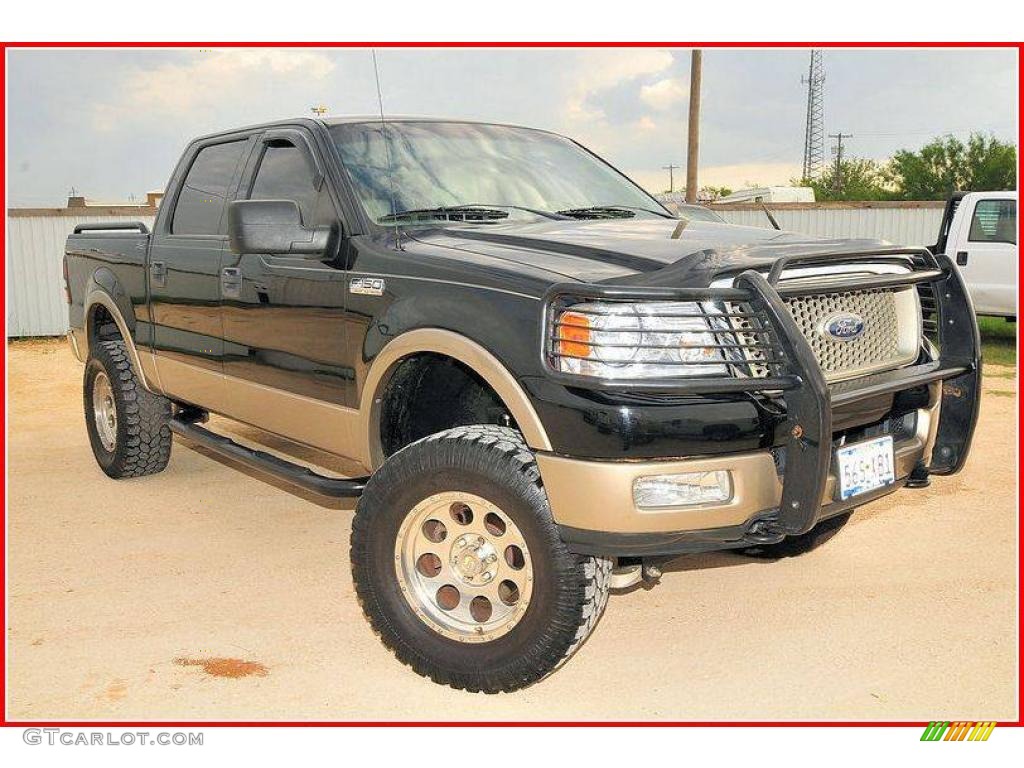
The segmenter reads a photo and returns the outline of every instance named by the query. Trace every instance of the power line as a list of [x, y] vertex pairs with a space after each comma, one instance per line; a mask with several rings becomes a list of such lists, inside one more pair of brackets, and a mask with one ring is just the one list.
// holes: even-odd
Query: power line
[[940, 137], [949, 134], [992, 133], [998, 133], [997, 129], [989, 127], [975, 127], [971, 128], [933, 128], [918, 130], [888, 131], [857, 131], [858, 135], [864, 137], [897, 137], [902, 136], [925, 135]]
[[803, 179], [811, 179], [817, 176], [824, 160], [824, 111], [823, 88], [825, 77], [821, 50], [811, 50], [808, 75], [801, 78], [801, 82], [807, 85], [807, 104], [803, 166]]

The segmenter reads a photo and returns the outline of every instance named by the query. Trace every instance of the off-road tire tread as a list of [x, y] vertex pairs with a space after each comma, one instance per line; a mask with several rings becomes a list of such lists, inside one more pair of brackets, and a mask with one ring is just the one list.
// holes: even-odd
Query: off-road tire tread
[[[582, 556], [568, 552], [548, 509], [539, 470], [532, 453], [517, 430], [493, 425], [480, 424], [457, 427], [422, 438], [393, 455], [371, 479], [361, 499], [353, 523], [350, 556], [354, 584], [360, 604], [373, 630], [402, 663], [435, 682], [461, 690], [489, 693], [508, 692], [531, 685], [559, 668], [583, 645], [598, 623], [607, 605], [612, 562], [606, 558]], [[390, 467], [419, 453], [430, 451], [442, 456], [453, 450], [469, 446], [482, 448], [504, 464], [510, 474], [542, 495], [547, 513], [542, 523], [549, 547], [557, 553], [554, 569], [565, 583], [577, 586], [575, 590], [563, 590], [557, 604], [558, 615], [565, 618], [548, 626], [543, 637], [527, 652], [498, 669], [481, 670], [475, 674], [452, 673], [435, 665], [401, 635], [381, 610], [366, 571], [374, 565], [368, 562], [365, 543], [374, 520], [371, 512], [377, 487], [386, 487]]]
[[[113, 478], [132, 478], [155, 474], [165, 469], [169, 460], [173, 439], [168, 423], [171, 416], [171, 401], [149, 391], [140, 383], [131, 363], [126, 344], [123, 340], [99, 341], [93, 354], [108, 373], [119, 406], [118, 423], [118, 438], [112, 463], [102, 469]], [[90, 393], [87, 386], [85, 397], [87, 423], [94, 429], [89, 404]], [[88, 367], [86, 373], [88, 386]]]

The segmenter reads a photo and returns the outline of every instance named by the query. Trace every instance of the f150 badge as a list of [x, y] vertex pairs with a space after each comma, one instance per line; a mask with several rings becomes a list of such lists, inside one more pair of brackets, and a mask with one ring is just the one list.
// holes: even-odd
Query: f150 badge
[[861, 336], [865, 330], [865, 323], [862, 317], [856, 314], [848, 312], [838, 312], [827, 317], [821, 322], [820, 329], [825, 337], [837, 341], [851, 341]]
[[353, 294], [380, 296], [384, 294], [385, 282], [382, 278], [362, 277], [359, 277], [350, 279], [349, 291]]

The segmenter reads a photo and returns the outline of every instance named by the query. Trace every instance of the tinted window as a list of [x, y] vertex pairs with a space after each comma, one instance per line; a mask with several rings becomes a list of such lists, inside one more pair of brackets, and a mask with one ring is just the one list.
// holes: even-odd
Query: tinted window
[[289, 143], [267, 146], [262, 158], [249, 199], [275, 199], [292, 200], [297, 203], [301, 211], [303, 223], [307, 226], [322, 223], [322, 215], [318, 209], [321, 189], [314, 185], [314, 175], [304, 152]]
[[1003, 242], [1016, 243], [1016, 200], [982, 200], [977, 203], [973, 214], [968, 240], [978, 242]]
[[176, 234], [194, 234], [199, 235], [222, 234], [226, 231], [222, 215], [232, 178], [246, 146], [245, 140], [205, 147], [199, 152], [187, 174], [177, 201], [173, 217], [171, 231]]

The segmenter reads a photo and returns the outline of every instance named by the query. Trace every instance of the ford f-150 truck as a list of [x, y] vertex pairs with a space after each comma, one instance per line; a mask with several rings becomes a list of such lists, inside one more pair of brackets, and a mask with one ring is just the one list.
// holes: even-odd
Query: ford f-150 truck
[[[358, 498], [350, 543], [353, 582], [370, 624], [399, 659], [439, 683], [486, 693], [515, 690], [549, 675], [584, 642], [604, 611], [610, 588], [657, 578], [663, 561], [682, 554], [729, 548], [773, 556], [811, 546], [861, 504], [960, 470], [967, 456], [979, 408], [980, 358], [975, 315], [959, 274], [944, 254], [868, 241], [810, 239], [789, 233], [674, 217], [628, 178], [574, 141], [542, 130], [445, 120], [349, 118], [287, 121], [204, 136], [189, 144], [170, 180], [152, 232], [140, 223], [80, 225], [68, 240], [65, 261], [72, 348], [85, 365], [84, 406], [91, 447], [102, 470], [113, 479], [156, 474], [168, 465], [173, 433], [320, 495]], [[356, 462], [361, 476], [344, 478], [218, 434], [206, 420], [210, 412]]]

